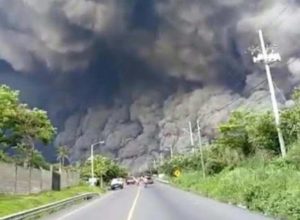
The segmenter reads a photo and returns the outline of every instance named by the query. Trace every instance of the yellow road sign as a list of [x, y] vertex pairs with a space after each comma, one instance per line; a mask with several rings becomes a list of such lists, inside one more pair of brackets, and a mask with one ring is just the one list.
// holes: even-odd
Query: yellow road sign
[[179, 177], [181, 174], [180, 170], [178, 169], [174, 171], [174, 175], [175, 177]]

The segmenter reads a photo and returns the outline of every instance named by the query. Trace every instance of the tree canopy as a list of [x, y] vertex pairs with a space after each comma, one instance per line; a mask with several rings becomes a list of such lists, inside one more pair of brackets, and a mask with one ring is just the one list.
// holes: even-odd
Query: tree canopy
[[[104, 181], [108, 181], [116, 177], [124, 177], [127, 175], [126, 170], [118, 165], [117, 163], [110, 159], [101, 155], [96, 155], [94, 158], [94, 171], [95, 177], [102, 178], [103, 178]], [[87, 179], [92, 176], [91, 175], [91, 164], [90, 157], [81, 167], [81, 177], [85, 179]]]
[[31, 109], [27, 105], [20, 102], [19, 96], [19, 92], [11, 89], [7, 86], [3, 85], [0, 86], [0, 146], [3, 152], [13, 148], [15, 154], [21, 153], [22, 156], [18, 157], [25, 160], [29, 164], [36, 152], [34, 151], [36, 142], [40, 142], [44, 144], [50, 143], [56, 132], [56, 131], [48, 117], [47, 112], [36, 108]]

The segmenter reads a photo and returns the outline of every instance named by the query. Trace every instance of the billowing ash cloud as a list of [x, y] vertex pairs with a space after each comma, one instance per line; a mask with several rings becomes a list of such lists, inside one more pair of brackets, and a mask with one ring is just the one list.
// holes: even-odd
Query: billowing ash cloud
[[73, 0], [48, 0], [44, 1], [32, 0], [13, 0], [9, 1], [0, 1], [1, 22], [0, 49], [1, 49], [0, 56], [11, 64], [16, 70], [25, 71], [32, 71], [37, 65], [41, 65], [51, 69], [62, 71], [71, 71], [80, 68], [86, 68], [89, 64], [90, 59], [92, 59], [95, 42], [100, 38], [121, 31], [125, 24], [123, 24], [124, 19], [122, 7], [119, 2], [113, 0], [101, 1], [97, 1], [85, 0], [81, 1]]
[[[299, 0], [250, 0], [129, 0], [0, 0], [0, 57], [3, 61], [11, 66], [0, 71], [0, 80], [23, 90], [26, 99], [35, 99], [31, 103], [48, 109], [60, 130], [56, 143], [72, 146], [72, 160], [77, 160], [86, 154], [87, 146], [93, 142], [102, 139], [107, 143], [97, 150], [102, 153], [119, 158], [123, 164], [141, 169], [157, 157], [160, 151], [174, 145], [175, 151], [183, 151], [190, 139], [179, 132], [189, 120], [194, 121], [200, 117], [203, 128], [203, 134], [210, 138], [215, 135], [215, 128], [220, 121], [224, 120], [230, 111], [242, 105], [253, 107], [269, 107], [269, 99], [266, 84], [259, 83], [265, 78], [263, 71], [252, 64], [251, 55], [246, 50], [253, 45], [259, 45], [257, 31], [261, 27], [264, 31], [267, 43], [276, 43], [283, 60], [273, 72], [276, 83], [286, 95], [300, 80], [299, 41], [300, 29], [296, 28], [300, 18]], [[283, 104], [285, 98], [278, 90], [278, 98]], [[29, 87], [33, 84], [38, 84], [35, 90], [37, 95]], [[52, 93], [46, 100], [44, 94]]]
[[283, 1], [248, 1], [240, 0], [230, 1], [214, 0], [210, 1], [150, 0], [146, 4], [139, 0], [126, 2], [118, 0], [49, 0], [45, 1], [31, 0], [0, 1], [0, 12], [1, 16], [0, 29], [0, 57], [10, 63], [16, 71], [31, 71], [40, 66], [53, 70], [63, 72], [86, 70], [97, 57], [104, 44], [108, 45], [109, 49], [116, 51], [121, 50], [134, 54], [150, 65], [170, 76], [181, 78], [191, 81], [215, 81], [217, 77], [226, 81], [243, 80], [248, 70], [244, 54], [248, 46], [256, 40], [255, 32], [258, 28], [265, 27], [269, 39], [279, 44], [280, 50], [285, 57], [297, 55], [298, 51], [294, 41], [286, 39], [292, 38], [297, 39], [299, 32], [295, 27], [299, 19], [299, 9], [295, 0]]

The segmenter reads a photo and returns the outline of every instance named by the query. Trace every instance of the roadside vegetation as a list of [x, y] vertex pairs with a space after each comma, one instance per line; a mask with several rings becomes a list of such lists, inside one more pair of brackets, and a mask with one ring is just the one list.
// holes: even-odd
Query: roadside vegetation
[[23, 196], [18, 196], [4, 195], [0, 196], [0, 217], [26, 210], [50, 203], [58, 201], [79, 195], [85, 193], [93, 192], [98, 193], [103, 193], [105, 192], [98, 187], [92, 187], [84, 185], [73, 187], [65, 189], [60, 191], [56, 191], [44, 192], [39, 194]]
[[[99, 184], [102, 189], [111, 179], [118, 177], [126, 177], [127, 175], [127, 170], [124, 168], [120, 166], [114, 161], [113, 160], [106, 157], [100, 155], [96, 155], [94, 158], [94, 173], [95, 177], [99, 179], [98, 186]], [[81, 179], [82, 179], [86, 181], [91, 177], [91, 162], [88, 158], [80, 167], [80, 169]]]
[[[298, 89], [293, 94], [294, 106], [281, 110], [281, 127], [287, 147], [288, 153], [286, 157], [282, 158], [278, 141], [277, 133], [273, 118], [272, 112], [251, 112], [244, 110], [234, 111], [228, 121], [219, 126], [219, 134], [215, 141], [203, 151], [204, 163], [204, 170], [201, 164], [201, 156], [200, 151], [193, 154], [185, 155], [178, 155], [166, 161], [159, 167], [160, 171], [165, 173], [172, 177], [171, 179], [174, 184], [187, 190], [193, 191], [209, 197], [216, 198], [222, 201], [245, 206], [250, 209], [285, 219], [300, 219], [300, 187], [299, 183], [300, 179], [300, 93]], [[177, 178], [173, 177], [174, 171], [178, 169], [182, 171], [182, 175]]]
[[69, 157], [69, 150], [68, 146], [58, 146], [56, 149], [58, 163], [54, 164], [47, 162], [40, 151], [36, 148], [36, 145], [48, 146], [52, 141], [56, 133], [56, 130], [48, 117], [47, 112], [36, 108], [31, 108], [20, 101], [19, 92], [15, 91], [4, 85], [0, 85], [0, 162], [11, 163], [28, 168], [42, 168], [46, 170], [50, 170], [50, 165], [56, 173], [63, 169], [80, 172], [82, 181], [85, 185], [68, 188], [60, 191], [51, 191], [38, 194], [20, 196], [18, 195], [12, 195], [0, 194], [0, 216], [10, 214], [67, 198], [83, 193], [92, 192], [104, 193], [104, 184], [113, 178], [119, 176], [123, 177], [127, 174], [125, 169], [120, 167], [116, 162], [100, 155], [96, 155], [94, 159], [95, 177], [99, 178], [101, 187], [93, 187], [87, 186], [88, 179], [91, 177], [91, 164], [89, 159], [81, 164], [70, 164]]

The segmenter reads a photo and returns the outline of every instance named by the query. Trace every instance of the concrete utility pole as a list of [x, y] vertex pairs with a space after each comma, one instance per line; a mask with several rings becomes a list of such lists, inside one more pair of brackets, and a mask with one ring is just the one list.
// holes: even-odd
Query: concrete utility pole
[[194, 146], [194, 141], [193, 137], [192, 124], [190, 120], [189, 122], [189, 126], [190, 140], [191, 145]]
[[164, 136], [170, 137], [172, 134], [172, 137], [175, 136], [175, 138], [172, 142], [171, 145], [167, 146], [169, 149], [168, 151], [170, 151], [170, 157], [173, 158], [174, 154], [174, 147], [176, 143], [176, 142], [178, 139], [179, 134], [177, 133], [174, 134], [168, 133]]
[[202, 168], [203, 178], [207, 177], [206, 176], [205, 166], [204, 162], [203, 153], [202, 145], [201, 130], [199, 120], [197, 120], [197, 127], [198, 133], [198, 137], [200, 152], [201, 164]]
[[90, 184], [93, 186], [95, 186], [96, 180], [94, 176], [94, 146], [99, 144], [103, 144], [106, 142], [102, 141], [100, 141], [91, 145], [91, 158], [90, 156], [91, 162], [91, 175]]
[[157, 167], [156, 159], [154, 159], [153, 162], [153, 168], [156, 169]]
[[194, 154], [195, 150], [194, 145], [194, 141], [192, 127], [191, 121], [189, 121], [188, 125], [189, 123], [189, 129], [183, 128], [182, 129], [183, 133], [184, 131], [185, 133], [190, 135], [190, 144], [192, 147], [192, 151]]
[[94, 181], [94, 144], [92, 144], [91, 147], [91, 184], [94, 185], [95, 184]]
[[280, 128], [280, 118], [277, 101], [276, 99], [274, 86], [273, 83], [272, 77], [269, 64], [281, 61], [281, 58], [279, 53], [275, 53], [271, 50], [266, 50], [270, 48], [266, 48], [263, 35], [262, 30], [259, 30], [259, 36], [261, 47], [261, 53], [256, 54], [258, 56], [253, 58], [254, 63], [263, 63], [265, 66], [269, 88], [271, 96], [272, 103], [274, 115], [275, 117], [275, 122], [277, 130], [281, 153], [284, 158], [286, 155], [286, 150], [284, 141], [281, 129]]
[[170, 146], [170, 156], [172, 160], [173, 157], [173, 146]]
[[160, 161], [160, 165], [164, 164], [163, 163], [164, 158], [162, 152], [160, 152], [159, 157]]

